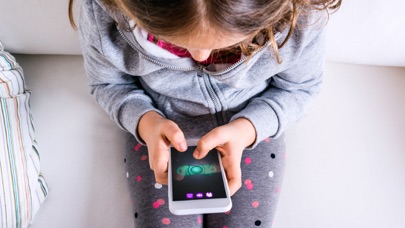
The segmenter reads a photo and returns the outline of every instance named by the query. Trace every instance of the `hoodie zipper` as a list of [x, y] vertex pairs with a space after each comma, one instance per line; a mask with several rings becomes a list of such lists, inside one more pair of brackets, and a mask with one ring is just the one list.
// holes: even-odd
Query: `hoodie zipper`
[[[201, 65], [197, 65], [192, 67], [178, 67], [166, 64], [165, 64], [150, 57], [144, 52], [138, 48], [133, 45], [118, 27], [117, 28], [117, 29], [126, 42], [135, 50], [139, 52], [144, 58], [151, 62], [163, 67], [174, 70], [185, 71], [201, 70], [205, 72], [210, 75], [217, 76], [225, 73], [236, 68], [237, 67], [241, 64], [249, 58], [245, 56], [235, 63], [228, 67], [220, 71], [216, 72], [212, 72], [207, 70], [203, 67]], [[266, 48], [270, 45], [270, 41], [267, 41], [264, 45], [257, 50], [251, 57], [251, 58]], [[277, 33], [275, 37], [276, 41], [278, 39], [281, 34]]]
[[214, 105], [215, 115], [218, 125], [220, 126], [225, 124], [225, 122], [222, 116], [222, 104], [219, 97], [215, 91], [209, 77], [211, 77], [209, 75], [202, 70], [197, 74], [201, 77], [202, 77], [205, 87]]
[[[249, 58], [245, 56], [235, 63], [221, 71], [217, 72], [211, 72], [207, 70], [202, 66], [198, 65], [191, 67], [179, 67], [168, 65], [149, 57], [148, 55], [141, 50], [133, 45], [118, 27], [117, 28], [120, 34], [129, 45], [135, 50], [142, 54], [144, 58], [151, 62], [163, 67], [174, 70], [183, 71], [191, 71], [196, 70], [198, 71], [197, 75], [203, 78], [204, 84], [212, 101], [214, 105], [215, 114], [217, 122], [219, 126], [226, 124], [222, 116], [222, 105], [219, 97], [216, 93], [210, 80], [209, 75], [217, 76], [225, 73], [229, 71], [234, 69], [245, 61]], [[264, 45], [257, 50], [251, 57], [257, 54], [270, 45], [270, 41], [267, 41]], [[277, 33], [276, 38], [277, 39], [277, 35], [281, 35]]]

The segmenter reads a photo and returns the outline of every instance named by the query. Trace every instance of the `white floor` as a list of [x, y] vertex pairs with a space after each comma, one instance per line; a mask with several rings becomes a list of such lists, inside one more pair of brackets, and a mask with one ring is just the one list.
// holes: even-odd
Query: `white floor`
[[[328, 63], [323, 91], [314, 103], [304, 119], [292, 127], [287, 133], [287, 169], [274, 228], [356, 228], [360, 227], [375, 228], [404, 228], [405, 221], [405, 68], [390, 68]], [[17, 59], [24, 69], [28, 87], [32, 90], [31, 104], [42, 157], [42, 169], [50, 188], [50, 194], [33, 223], [32, 228], [44, 228], [133, 227], [133, 217], [126, 182], [126, 173], [124, 163], [124, 142], [123, 134], [98, 106], [88, 92], [81, 56], [40, 56], [18, 55]]]

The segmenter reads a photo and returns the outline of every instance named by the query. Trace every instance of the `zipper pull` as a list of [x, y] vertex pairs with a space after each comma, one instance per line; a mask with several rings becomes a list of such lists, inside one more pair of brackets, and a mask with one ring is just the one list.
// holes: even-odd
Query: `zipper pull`
[[197, 76], [199, 77], [203, 77], [204, 73], [203, 68], [201, 65], [198, 65], [197, 68]]

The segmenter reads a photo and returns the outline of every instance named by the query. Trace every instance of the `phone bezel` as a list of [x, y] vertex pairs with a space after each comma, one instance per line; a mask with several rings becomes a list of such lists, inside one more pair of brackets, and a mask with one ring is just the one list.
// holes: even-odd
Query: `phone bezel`
[[[222, 163], [221, 157], [219, 152], [217, 151], [223, 182], [226, 194], [226, 198], [208, 199], [185, 200], [183, 201], [173, 201], [172, 177], [171, 156], [171, 146], [170, 151], [168, 171], [168, 191], [169, 205], [169, 209], [173, 214], [178, 215], [196, 214], [219, 213], [223, 213], [229, 211], [232, 207], [232, 202], [230, 196], [227, 180]], [[198, 140], [187, 140], [188, 146], [196, 146]]]

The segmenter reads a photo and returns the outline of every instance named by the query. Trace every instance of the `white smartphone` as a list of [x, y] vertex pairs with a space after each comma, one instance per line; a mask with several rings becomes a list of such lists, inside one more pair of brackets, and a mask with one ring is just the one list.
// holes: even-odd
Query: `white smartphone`
[[178, 215], [196, 214], [219, 213], [230, 211], [232, 204], [227, 181], [220, 157], [220, 153], [216, 150], [211, 150], [205, 158], [198, 160], [193, 157], [193, 153], [196, 147], [196, 141], [188, 141], [188, 149], [184, 152], [180, 152], [171, 146], [168, 174], [168, 187], [169, 209], [173, 214]]

